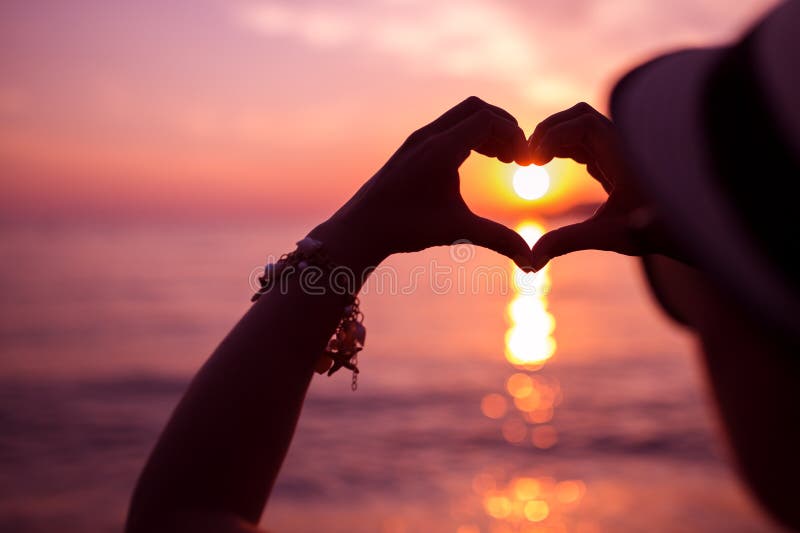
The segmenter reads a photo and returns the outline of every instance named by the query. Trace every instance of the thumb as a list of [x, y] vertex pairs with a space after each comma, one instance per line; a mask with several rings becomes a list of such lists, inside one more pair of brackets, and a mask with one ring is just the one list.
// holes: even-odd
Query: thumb
[[530, 248], [522, 236], [513, 230], [497, 222], [473, 214], [468, 220], [463, 231], [469, 240], [475, 244], [495, 251], [511, 259], [524, 271], [530, 271], [532, 267], [532, 256]]
[[614, 218], [596, 217], [585, 221], [555, 229], [542, 236], [534, 245], [532, 251], [533, 266], [535, 270], [541, 269], [553, 258], [577, 251], [594, 249], [599, 250], [607, 250], [629, 254], [632, 247], [630, 234], [627, 224]]

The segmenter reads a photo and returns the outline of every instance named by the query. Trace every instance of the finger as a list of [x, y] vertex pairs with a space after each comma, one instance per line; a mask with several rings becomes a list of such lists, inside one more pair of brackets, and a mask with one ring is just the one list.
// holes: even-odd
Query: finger
[[520, 129], [520, 135], [515, 137], [514, 142], [514, 160], [518, 165], [527, 166], [532, 163], [531, 153], [526, 139], [524, 133]]
[[592, 136], [600, 135], [597, 119], [590, 114], [582, 114], [575, 118], [560, 123], [551, 127], [547, 131], [532, 148], [532, 158], [535, 163], [540, 165], [545, 164], [555, 157], [557, 152], [563, 157], [575, 158], [573, 156], [586, 157], [593, 160], [597, 158], [591, 148], [593, 143], [589, 142]]
[[486, 109], [516, 124], [517, 120], [509, 113], [500, 107], [490, 104], [475, 96], [470, 96], [452, 108], [428, 125], [430, 129], [431, 133], [439, 133], [451, 128], [476, 112]]
[[554, 157], [563, 158], [570, 158], [579, 163], [585, 165], [593, 163], [592, 159], [585, 148], [581, 146], [576, 146], [564, 148], [559, 147], [554, 150]]
[[532, 254], [530, 248], [522, 236], [511, 229], [499, 223], [471, 213], [470, 217], [463, 225], [463, 231], [469, 241], [475, 244], [495, 251], [511, 259], [524, 271], [532, 271]]
[[514, 155], [511, 155], [511, 151], [503, 141], [494, 138], [490, 138], [480, 146], [476, 147], [474, 150], [479, 153], [488, 157], [494, 157], [502, 160], [511, 158], [512, 160]]
[[511, 143], [506, 140], [492, 138], [480, 146], [473, 149], [477, 152], [488, 157], [495, 157], [505, 163], [516, 162], [521, 165], [526, 166], [530, 164], [530, 154], [524, 137], [524, 133], [520, 129], [520, 135], [515, 135]]
[[614, 186], [603, 171], [603, 161], [608, 161], [613, 151], [609, 138], [613, 134], [605, 123], [605, 118], [599, 115], [583, 114], [575, 118], [551, 127], [540, 140], [531, 158], [536, 165], [544, 165], [555, 157], [569, 158], [586, 164], [591, 176], [597, 180], [609, 194]]
[[471, 150], [478, 149], [490, 140], [496, 143], [498, 153], [510, 161], [519, 156], [519, 152], [524, 151], [525, 140], [523, 131], [513, 122], [499, 116], [489, 110], [484, 109], [473, 114], [450, 129], [439, 134], [434, 138], [436, 142], [441, 143], [443, 153], [450, 161], [459, 165], [467, 158]]
[[614, 184], [612, 182], [606, 174], [600, 167], [597, 162], [591, 161], [592, 162], [587, 162], [586, 167], [589, 174], [598, 181], [606, 192], [610, 195], [614, 188]]
[[613, 188], [613, 185], [602, 170], [594, 157], [589, 150], [582, 145], [575, 146], [559, 146], [554, 148], [552, 152], [553, 157], [562, 158], [569, 158], [581, 164], [585, 165], [588, 172], [594, 179], [598, 181], [607, 193], [610, 193]]
[[[513, 146], [505, 142], [499, 141], [497, 143], [497, 154], [495, 157], [499, 160], [504, 163], [510, 163], [514, 161], [515, 154], [514, 153], [515, 151]], [[483, 151], [478, 147], [475, 151], [483, 154]]]
[[541, 237], [534, 245], [532, 251], [533, 269], [538, 270], [544, 267], [551, 259], [577, 251], [586, 250], [606, 250], [629, 254], [633, 246], [628, 226], [626, 221], [613, 218], [598, 217], [550, 231]]
[[553, 114], [538, 124], [528, 142], [533, 148], [538, 142], [551, 127], [562, 122], [574, 119], [581, 115], [595, 113], [600, 114], [591, 106], [584, 102], [580, 102], [572, 107], [563, 111]]
[[406, 141], [405, 145], [413, 145], [432, 136], [445, 131], [451, 128], [473, 114], [483, 110], [488, 110], [516, 124], [516, 119], [509, 113], [500, 107], [490, 104], [475, 96], [470, 96], [443, 114], [432, 122], [414, 132]]
[[497, 142], [491, 139], [478, 148], [476, 148], [476, 151], [486, 156], [491, 157], [497, 157], [500, 153], [500, 148]]

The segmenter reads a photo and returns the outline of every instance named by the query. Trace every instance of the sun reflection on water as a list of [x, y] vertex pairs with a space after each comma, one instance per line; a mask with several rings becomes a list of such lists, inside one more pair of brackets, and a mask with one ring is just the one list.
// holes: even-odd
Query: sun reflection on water
[[[525, 475], [514, 476], [507, 483], [500, 483], [492, 474], [484, 472], [476, 476], [473, 481], [473, 490], [480, 498], [485, 515], [493, 520], [485, 530], [476, 524], [464, 525], [464, 531], [479, 531], [518, 533], [535, 532], [542, 533], [567, 532], [575, 530], [569, 516], [580, 504], [586, 492], [586, 487], [584, 481], [571, 479], [560, 481], [548, 476], [537, 477]], [[587, 527], [587, 522], [581, 522], [581, 532]]]
[[[514, 366], [531, 371], [538, 370], [555, 352], [556, 344], [552, 334], [555, 327], [555, 320], [547, 310], [546, 294], [549, 289], [550, 279], [547, 265], [537, 273], [524, 273], [512, 265], [514, 277], [515, 296], [508, 306], [507, 313], [511, 326], [506, 334], [506, 358]], [[539, 223], [526, 222], [518, 226], [517, 230], [531, 247], [543, 234], [545, 230]]]
[[[525, 274], [510, 263], [514, 276], [515, 295], [506, 308], [509, 325], [505, 340], [505, 358], [514, 369], [503, 385], [503, 390], [488, 394], [482, 399], [481, 410], [485, 416], [499, 422], [502, 438], [511, 446], [526, 446], [543, 453], [558, 446], [559, 436], [553, 418], [563, 398], [560, 383], [553, 377], [544, 375], [540, 372], [556, 352], [555, 319], [548, 311], [547, 295], [550, 285], [548, 266], [535, 274]], [[463, 525], [458, 531], [498, 533], [560, 532], [583, 531], [589, 524], [575, 520], [573, 514], [586, 492], [585, 483], [579, 479], [557, 480], [552, 477], [533, 475], [522, 466], [516, 472], [503, 469], [479, 473], [473, 480], [472, 488], [480, 499], [486, 523]], [[544, 233], [544, 228], [536, 222], [526, 221], [516, 228], [531, 247]]]

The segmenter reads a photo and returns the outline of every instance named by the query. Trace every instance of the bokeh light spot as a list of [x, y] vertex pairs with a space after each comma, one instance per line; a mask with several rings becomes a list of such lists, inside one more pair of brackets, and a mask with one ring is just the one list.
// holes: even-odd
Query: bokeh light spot
[[528, 421], [535, 424], [542, 424], [547, 423], [551, 421], [553, 417], [554, 411], [552, 408], [546, 407], [548, 408], [543, 408], [531, 410], [527, 412], [525, 416]]
[[529, 375], [521, 373], [516, 373], [509, 377], [506, 382], [506, 387], [510, 395], [516, 398], [524, 398], [530, 395], [533, 391], [533, 383]]
[[531, 440], [534, 446], [541, 449], [548, 449], [554, 446], [558, 441], [558, 437], [556, 429], [550, 425], [545, 425], [534, 428], [531, 433]]
[[530, 521], [535, 522], [539, 522], [547, 518], [550, 512], [548, 504], [544, 501], [540, 500], [531, 500], [524, 505], [524, 516]]
[[505, 414], [507, 410], [507, 401], [505, 397], [496, 393], [491, 393], [484, 396], [481, 402], [481, 410], [484, 415], [489, 418], [496, 419], [502, 418]]
[[527, 425], [521, 420], [516, 418], [512, 418], [503, 423], [502, 430], [502, 434], [506, 441], [516, 444], [521, 442], [525, 439], [527, 432]]
[[491, 495], [486, 497], [484, 504], [485, 511], [490, 516], [494, 518], [500, 519], [508, 517], [511, 512], [511, 503], [509, 499], [502, 495]]
[[540, 492], [540, 484], [536, 479], [528, 477], [522, 477], [515, 480], [514, 479], [513, 486], [514, 493], [517, 499], [524, 500], [530, 500], [536, 498]]
[[556, 496], [559, 502], [566, 504], [569, 504], [577, 502], [582, 498], [585, 492], [585, 485], [582, 481], [576, 480], [567, 480], [557, 484], [556, 489]]

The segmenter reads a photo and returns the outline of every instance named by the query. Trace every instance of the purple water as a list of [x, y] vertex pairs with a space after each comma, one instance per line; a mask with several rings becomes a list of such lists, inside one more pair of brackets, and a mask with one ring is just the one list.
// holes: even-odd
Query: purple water
[[[279, 532], [528, 532], [671, 531], [748, 532], [778, 531], [754, 505], [728, 463], [690, 337], [668, 324], [649, 300], [634, 260], [595, 252], [559, 259], [551, 267], [552, 286], [545, 303], [555, 318], [556, 353], [536, 375], [559, 384], [563, 399], [548, 423], [521, 425], [526, 433], [519, 444], [510, 442], [503, 429], [517, 413], [512, 407], [500, 420], [483, 416], [480, 400], [493, 392], [510, 399], [504, 383], [516, 371], [504, 357], [504, 335], [509, 326], [506, 307], [514, 294], [437, 293], [425, 280], [406, 295], [370, 290], [361, 298], [369, 333], [358, 393], [349, 392], [349, 376], [315, 377], [294, 442], [262, 524]], [[286, 252], [310, 225], [279, 226], [266, 222], [249, 225], [114, 224], [41, 224], [0, 228], [0, 437], [0, 531], [120, 531], [134, 481], [160, 430], [192, 374], [248, 305], [248, 274], [268, 253]], [[459, 266], [446, 249], [391, 258], [401, 286], [415, 266]], [[543, 425], [556, 433], [558, 442], [544, 450], [531, 444], [531, 434]], [[539, 490], [535, 498], [513, 500], [513, 486], [521, 478], [534, 480]], [[469, 264], [508, 267], [508, 260], [478, 249]], [[578, 498], [566, 498], [575, 487], [580, 488]]]

